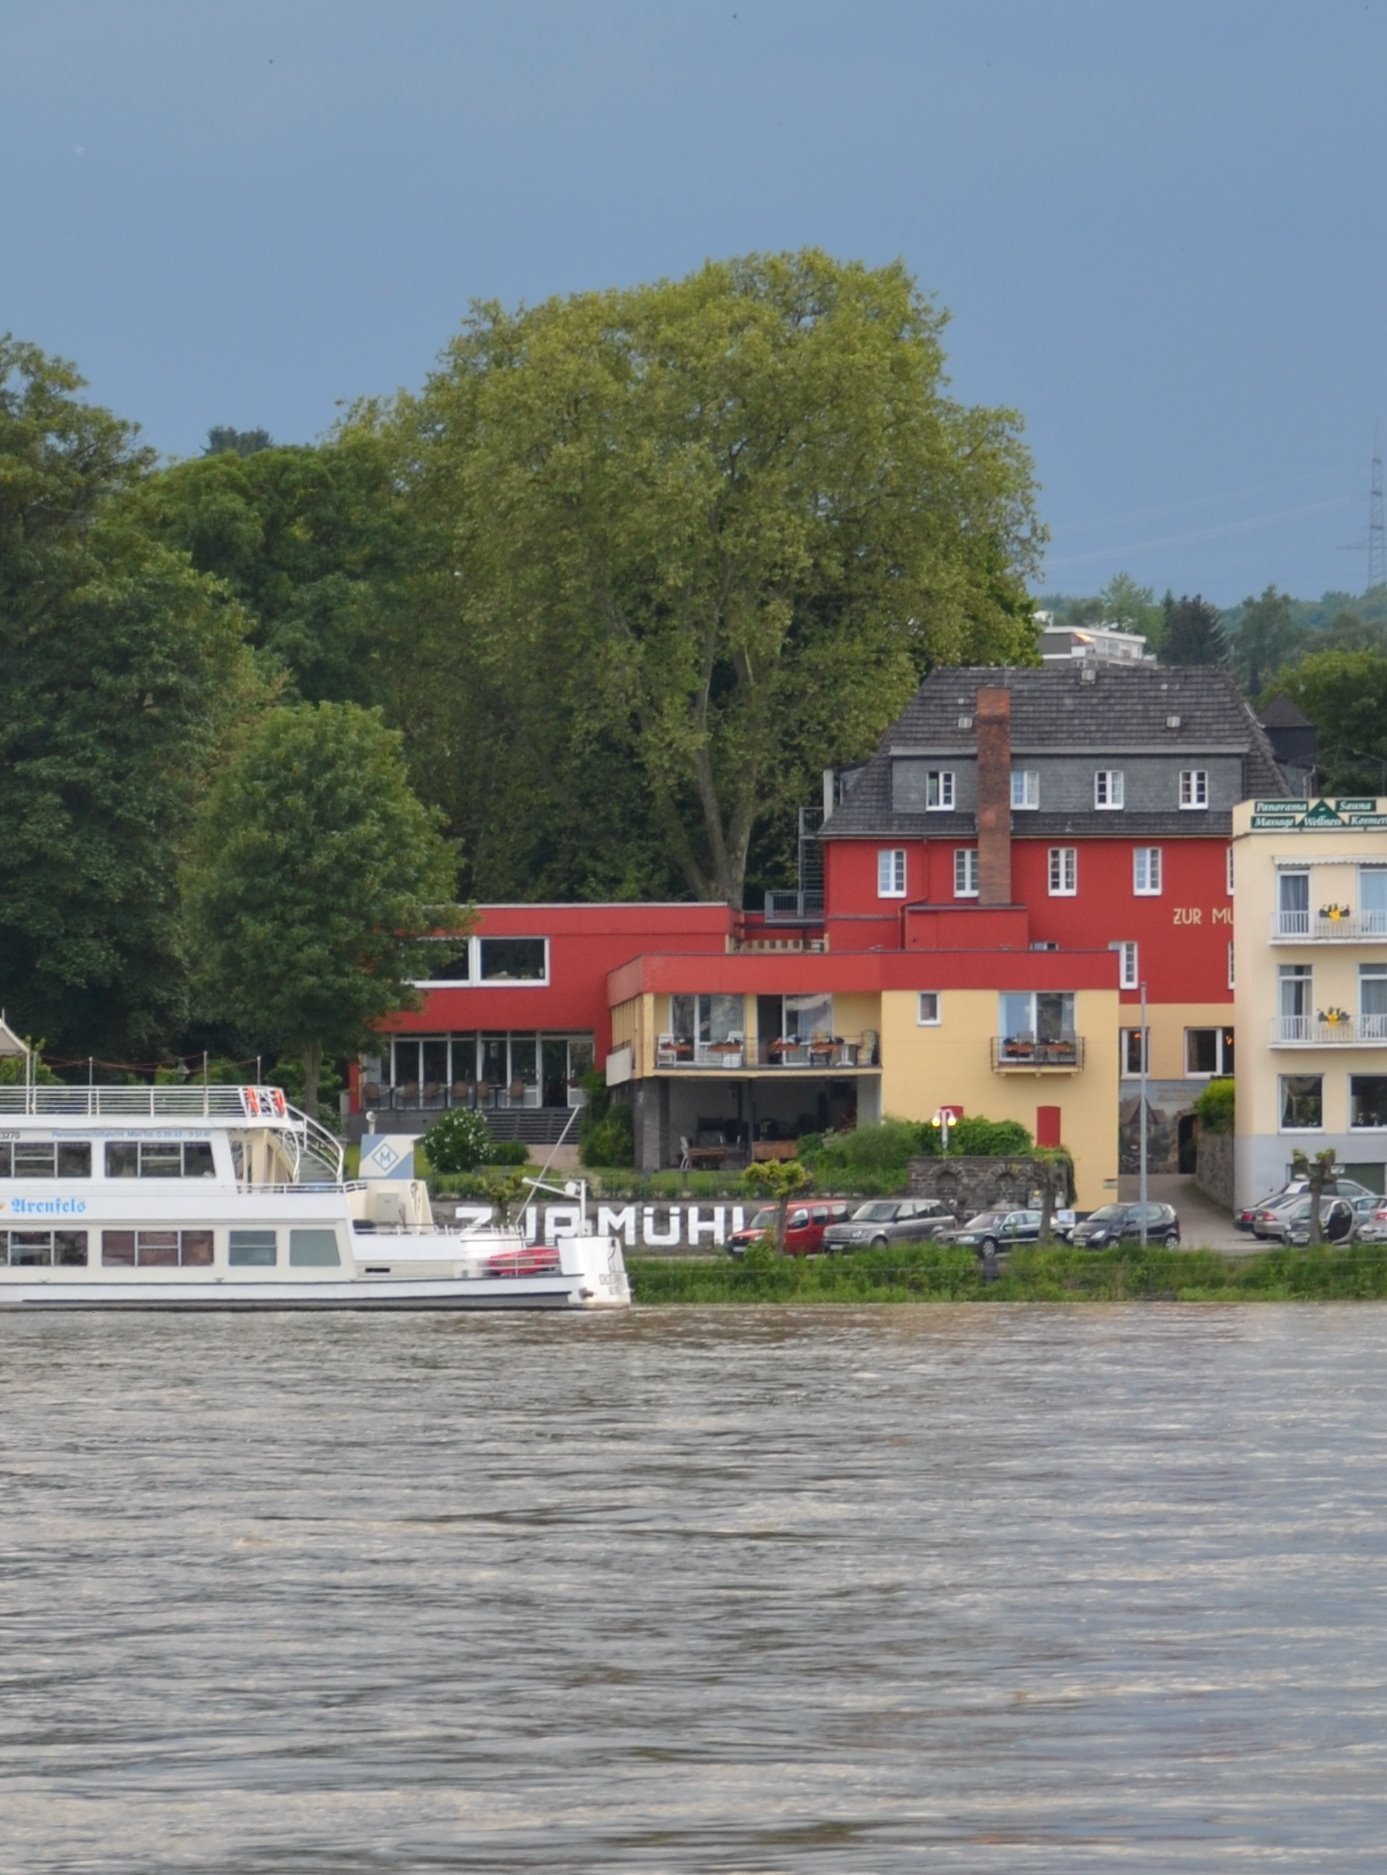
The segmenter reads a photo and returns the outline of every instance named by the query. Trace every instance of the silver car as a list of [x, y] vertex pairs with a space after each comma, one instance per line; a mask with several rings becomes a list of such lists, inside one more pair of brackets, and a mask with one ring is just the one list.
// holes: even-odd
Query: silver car
[[863, 1248], [879, 1248], [896, 1241], [921, 1241], [937, 1238], [941, 1231], [952, 1231], [956, 1224], [955, 1218], [941, 1200], [908, 1198], [873, 1200], [862, 1203], [847, 1222], [831, 1225], [823, 1237], [823, 1250], [831, 1255]]

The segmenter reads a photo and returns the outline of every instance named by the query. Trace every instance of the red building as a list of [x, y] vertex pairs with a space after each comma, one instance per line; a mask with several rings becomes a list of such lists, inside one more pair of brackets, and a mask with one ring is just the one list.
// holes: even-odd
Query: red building
[[[1169, 1137], [1157, 1125], [1155, 1164], [1175, 1160], [1182, 1118], [1208, 1077], [1232, 1069], [1230, 810], [1240, 799], [1288, 793], [1269, 740], [1223, 672], [1075, 664], [1013, 670], [951, 669], [931, 674], [869, 762], [839, 779], [827, 818], [801, 849], [821, 861], [822, 893], [808, 868], [798, 893], [769, 894], [764, 912], [740, 914], [718, 904], [485, 906], [467, 943], [442, 940], [421, 1011], [394, 1019], [362, 1074], [360, 1106], [391, 1109], [395, 1126], [457, 1101], [482, 1104], [498, 1129], [554, 1138], [594, 1060], [633, 1103], [640, 1162], [650, 1166], [684, 1157], [708, 1132], [744, 1149], [804, 1130], [929, 1104], [940, 1073], [970, 1081], [974, 1110], [1016, 1110], [1034, 1130], [1037, 1114], [1016, 1091], [1018, 1072], [1094, 1077], [1100, 1067], [1075, 1030], [1079, 996], [1094, 1034], [1110, 1025], [1096, 998], [1115, 991], [1120, 1004], [1110, 1041], [1114, 1138], [1120, 1098], [1130, 1106], [1141, 1058], [1140, 987], [1146, 991], [1148, 1070]], [[952, 1056], [938, 1013], [940, 996], [973, 1039]], [[963, 1061], [986, 1042], [990, 1080], [978, 1089]]]

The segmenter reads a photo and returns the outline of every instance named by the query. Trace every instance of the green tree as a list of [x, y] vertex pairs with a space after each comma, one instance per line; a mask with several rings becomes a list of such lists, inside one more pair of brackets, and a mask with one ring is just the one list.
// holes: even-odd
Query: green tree
[[750, 1193], [776, 1203], [775, 1249], [778, 1254], [784, 1254], [788, 1211], [791, 1198], [808, 1190], [813, 1183], [813, 1172], [796, 1159], [755, 1162], [747, 1167], [742, 1180]]
[[220, 588], [131, 525], [120, 503], [149, 469], [150, 453], [138, 447], [135, 427], [80, 399], [83, 381], [72, 367], [10, 337], [0, 339], [0, 664], [6, 676], [0, 726], [0, 971], [9, 1015], [66, 1052], [137, 1056], [160, 1052], [186, 1012], [186, 980], [179, 931], [177, 864], [202, 781], [233, 720], [261, 702], [243, 637], [245, 619]]
[[269, 672], [294, 688], [307, 701], [355, 701], [368, 705], [386, 701], [390, 681], [382, 676], [395, 639], [404, 635], [402, 580], [415, 547], [414, 525], [382, 446], [363, 433], [320, 448], [262, 446], [253, 451], [228, 448], [165, 469], [142, 484], [132, 506], [138, 526], [188, 555], [194, 567], [225, 582], [253, 620], [251, 638]]
[[203, 452], [204, 458], [226, 453], [247, 457], [273, 447], [273, 440], [268, 432], [262, 428], [246, 431], [241, 431], [229, 426], [212, 426], [208, 432], [208, 440]]
[[1102, 621], [1145, 636], [1151, 650], [1159, 650], [1164, 619], [1162, 606], [1156, 601], [1152, 588], [1140, 585], [1126, 572], [1118, 572], [1098, 596]]
[[1272, 586], [1267, 586], [1259, 598], [1245, 598], [1231, 635], [1231, 662], [1240, 685], [1249, 696], [1258, 695], [1273, 672], [1291, 663], [1299, 651], [1303, 636], [1294, 619], [1293, 600]]
[[1318, 730], [1319, 787], [1327, 794], [1380, 794], [1387, 791], [1387, 656], [1372, 651], [1325, 651], [1306, 654], [1295, 667], [1277, 674], [1262, 701], [1282, 692], [1294, 701]]
[[1387, 656], [1387, 625], [1381, 620], [1367, 619], [1357, 612], [1349, 609], [1342, 609], [1332, 618], [1315, 643], [1315, 650], [1356, 651], [1370, 651]]
[[1163, 603], [1163, 620], [1161, 638], [1161, 658], [1165, 664], [1179, 666], [1220, 665], [1226, 660], [1227, 648], [1218, 610], [1199, 596], [1182, 596], [1177, 602], [1168, 593]]
[[356, 704], [323, 704], [270, 710], [248, 728], [228, 767], [214, 780], [199, 818], [187, 886], [187, 915], [199, 962], [199, 981], [208, 1014], [303, 1059], [306, 1106], [313, 1108], [324, 1053], [349, 1054], [365, 1044], [371, 1022], [414, 1003], [411, 980], [421, 975], [424, 937], [439, 925], [441, 908], [453, 895], [455, 861], [431, 815], [409, 790], [399, 735]]
[[1026, 581], [1042, 534], [1033, 514], [1031, 471], [1013, 412], [961, 406], [944, 395], [943, 314], [898, 265], [874, 270], [807, 252], [709, 264], [685, 280], [556, 300], [514, 313], [479, 305], [421, 398], [400, 400], [384, 428], [439, 540], [448, 543], [433, 594], [463, 664], [541, 721], [562, 716], [569, 746], [612, 749], [637, 777], [644, 813], [692, 893], [742, 903], [749, 848], [764, 817], [802, 800], [824, 763], [866, 752], [931, 663], [1024, 661], [1035, 656]]

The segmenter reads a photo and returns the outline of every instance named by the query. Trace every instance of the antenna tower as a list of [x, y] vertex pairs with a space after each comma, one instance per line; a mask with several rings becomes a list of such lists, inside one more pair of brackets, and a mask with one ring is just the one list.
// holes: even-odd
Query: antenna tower
[[1372, 466], [1368, 544], [1368, 591], [1387, 584], [1387, 527], [1384, 523], [1383, 466], [1378, 428], [1375, 424], [1374, 451]]

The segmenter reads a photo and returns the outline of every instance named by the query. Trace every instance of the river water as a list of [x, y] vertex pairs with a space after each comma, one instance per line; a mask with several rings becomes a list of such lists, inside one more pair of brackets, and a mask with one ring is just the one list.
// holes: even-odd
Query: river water
[[6, 1387], [0, 1448], [0, 1865], [19, 1874], [400, 1875], [416, 1871], [1055, 1871], [1382, 1870], [1387, 1809], [1387, 1308], [963, 1308], [653, 1311], [608, 1318], [78, 1317], [0, 1321]]

